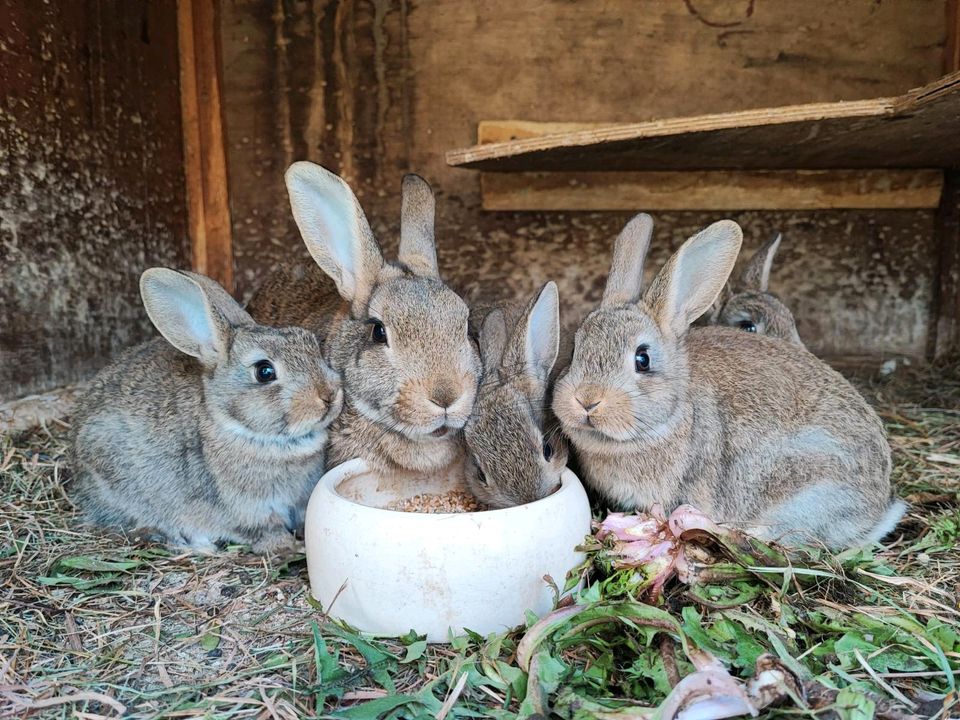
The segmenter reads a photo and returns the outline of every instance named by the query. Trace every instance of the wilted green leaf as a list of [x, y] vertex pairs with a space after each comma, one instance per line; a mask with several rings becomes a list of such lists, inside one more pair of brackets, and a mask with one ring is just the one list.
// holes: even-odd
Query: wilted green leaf
[[839, 691], [835, 701], [834, 708], [840, 720], [873, 720], [875, 713], [875, 702], [862, 693], [851, 688], [845, 688]]

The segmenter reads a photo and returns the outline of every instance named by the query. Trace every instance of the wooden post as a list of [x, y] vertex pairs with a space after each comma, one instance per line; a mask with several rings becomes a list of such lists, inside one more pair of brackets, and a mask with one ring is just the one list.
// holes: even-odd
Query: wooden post
[[[933, 358], [940, 358], [960, 353], [960, 167], [945, 171], [943, 191], [936, 221], [937, 273], [934, 284], [934, 321], [931, 346]], [[960, 0], [948, 0], [946, 7], [946, 21], [947, 29], [944, 56], [944, 70], [948, 73], [960, 70]]]
[[193, 269], [218, 281], [229, 291], [233, 292], [233, 253], [221, 95], [219, 29], [217, 0], [178, 0], [178, 20], [181, 108], [184, 152], [184, 167], [193, 265]]
[[945, 173], [942, 197], [936, 220], [936, 231], [938, 262], [938, 269], [934, 284], [935, 322], [933, 344], [933, 357], [938, 358], [960, 353], [960, 169], [952, 169]]

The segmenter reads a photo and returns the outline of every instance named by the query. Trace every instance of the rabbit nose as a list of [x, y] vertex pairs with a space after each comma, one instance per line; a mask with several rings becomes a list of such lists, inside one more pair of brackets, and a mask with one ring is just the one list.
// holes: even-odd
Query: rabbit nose
[[460, 396], [455, 389], [449, 386], [441, 386], [433, 390], [430, 399], [431, 402], [442, 409], [446, 410], [456, 402]]
[[577, 401], [583, 409], [588, 415], [598, 407], [600, 406], [602, 401], [598, 400], [594, 401], [585, 401], [577, 396]]
[[323, 384], [316, 387], [315, 391], [317, 399], [326, 404], [331, 405], [335, 402], [342, 391], [339, 387], [332, 387], [326, 384]]

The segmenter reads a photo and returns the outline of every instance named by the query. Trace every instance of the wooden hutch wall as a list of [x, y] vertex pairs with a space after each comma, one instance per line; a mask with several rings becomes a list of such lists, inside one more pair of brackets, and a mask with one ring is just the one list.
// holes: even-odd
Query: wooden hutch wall
[[[892, 0], [837, 3], [833, 0], [508, 1], [408, 0], [219, 0], [222, 94], [237, 293], [245, 298], [276, 262], [307, 257], [292, 223], [281, 175], [290, 161], [309, 157], [349, 178], [384, 244], [395, 244], [401, 173], [418, 171], [432, 182], [439, 196], [438, 229], [441, 268], [471, 300], [528, 295], [547, 278], [559, 281], [567, 325], [599, 298], [612, 239], [629, 213], [482, 212], [477, 173], [447, 167], [443, 152], [474, 143], [480, 119], [587, 122], [627, 121], [791, 103], [890, 96], [932, 80], [944, 72], [948, 0]], [[84, 379], [124, 348], [153, 334], [136, 292], [138, 275], [148, 265], [189, 267], [197, 248], [188, 239], [178, 55], [178, 4], [170, 0], [97, 0], [46, 2], [3, 0], [0, 7], [0, 358], [7, 371], [0, 380], [0, 399], [14, 398]], [[929, 342], [937, 255], [934, 211], [739, 212], [732, 215], [745, 227], [748, 250], [779, 230], [786, 236], [773, 276], [774, 287], [796, 309], [802, 333], [814, 350], [828, 354], [923, 355]], [[719, 213], [661, 212], [648, 269], [657, 267], [672, 248]], [[198, 108], [205, 107], [204, 87], [197, 87]], [[210, 16], [198, 4], [193, 21]]]
[[154, 333], [141, 305], [138, 288], [139, 272], [151, 265], [189, 267], [190, 249], [186, 228], [178, 83], [176, 5], [172, 2], [129, 0], [42, 3], [35, 0], [0, 0], [0, 327], [0, 399], [11, 399], [86, 379], [116, 353]]
[[[558, 280], [567, 325], [599, 299], [612, 240], [629, 213], [482, 212], [478, 174], [445, 166], [444, 151], [476, 142], [477, 123], [484, 119], [584, 122], [621, 122], [794, 103], [892, 96], [943, 74], [947, 8], [944, 0], [885, 0], [881, 2], [680, 0], [628, 2], [389, 0], [325, 2], [222, 0], [221, 17], [228, 158], [238, 291], [247, 296], [272, 265], [291, 257], [307, 259], [290, 217], [281, 174], [289, 162], [308, 157], [349, 177], [381, 239], [390, 245], [397, 234], [400, 174], [412, 170], [425, 176], [438, 192], [438, 239], [444, 276], [472, 299], [495, 299], [504, 293], [526, 296], [548, 278]], [[786, 237], [773, 273], [773, 287], [796, 309], [801, 333], [815, 351], [831, 355], [924, 355], [928, 345], [935, 269], [934, 211], [733, 212], [745, 229], [747, 251], [781, 230]], [[656, 212], [657, 229], [647, 271], [657, 268], [674, 246], [721, 213]]]

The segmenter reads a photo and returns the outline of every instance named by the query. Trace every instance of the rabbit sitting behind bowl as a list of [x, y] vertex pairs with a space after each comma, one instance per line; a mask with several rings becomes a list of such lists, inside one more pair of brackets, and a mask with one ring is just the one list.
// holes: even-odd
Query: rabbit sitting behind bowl
[[327, 428], [341, 410], [342, 394], [339, 378], [322, 360], [319, 340], [301, 328], [274, 328], [257, 325], [220, 285], [200, 275], [155, 267], [144, 272], [139, 285], [148, 315], [163, 336], [131, 349], [97, 375], [79, 401], [73, 424], [72, 460], [75, 475], [72, 494], [89, 522], [130, 532], [146, 528], [173, 545], [208, 552], [225, 543], [249, 543], [257, 553], [293, 547], [311, 490], [323, 472]]
[[492, 508], [503, 508], [532, 502], [547, 496], [559, 486], [567, 455], [565, 443], [557, 428], [549, 432], [552, 416], [548, 408], [548, 394], [551, 372], [557, 359], [560, 337], [558, 292], [555, 282], [548, 282], [520, 313], [517, 307], [508, 305], [492, 310], [483, 321], [479, 341], [484, 376], [471, 414], [463, 434], [471, 457], [467, 464], [466, 478], [470, 491], [481, 501]]
[[293, 214], [305, 244], [319, 268], [301, 275], [284, 270], [270, 277], [250, 302], [251, 313], [264, 323], [300, 325], [320, 333], [332, 366], [343, 375], [346, 398], [344, 411], [331, 428], [328, 456], [331, 467], [359, 456], [382, 473], [415, 477], [423, 473], [438, 473], [463, 464], [464, 452], [461, 431], [471, 412], [480, 373], [480, 360], [468, 333], [468, 306], [439, 276], [434, 235], [435, 199], [427, 182], [415, 175], [406, 175], [402, 184], [400, 236], [397, 261], [387, 262], [355, 195], [344, 180], [320, 166], [304, 161], [293, 163], [285, 175]]
[[[489, 507], [500, 508], [523, 504], [543, 498], [557, 488], [568, 459], [567, 442], [549, 405], [553, 379], [568, 366], [572, 352], [572, 338], [561, 332], [559, 316], [559, 300], [556, 284], [551, 281], [524, 307], [508, 303], [488, 313], [480, 330], [479, 345], [484, 368], [483, 378], [472, 415], [465, 428], [465, 438], [471, 458], [467, 465], [467, 482], [472, 493]], [[621, 231], [621, 242], [629, 242], [639, 250], [637, 254], [627, 257], [612, 271], [639, 282], [653, 227], [652, 217], [639, 213]], [[614, 283], [608, 283], [608, 290], [613, 293]]]

